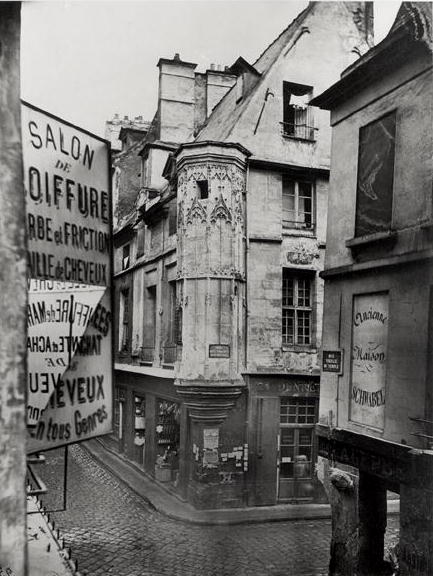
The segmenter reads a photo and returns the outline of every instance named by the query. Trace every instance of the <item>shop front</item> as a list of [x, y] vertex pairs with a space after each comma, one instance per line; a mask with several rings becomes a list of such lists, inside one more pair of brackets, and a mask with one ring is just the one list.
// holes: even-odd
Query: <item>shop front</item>
[[293, 376], [249, 376], [250, 406], [249, 442], [251, 450], [251, 465], [249, 505], [270, 505], [287, 502], [301, 503], [314, 501], [321, 502], [327, 500], [322, 487], [316, 476], [315, 465], [317, 458], [317, 444], [314, 428], [318, 418], [319, 377]]
[[182, 495], [186, 488], [183, 480], [185, 473], [181, 465], [182, 460], [181, 455], [185, 448], [182, 444], [186, 439], [186, 433], [180, 431], [186, 428], [186, 410], [177, 397], [172, 379], [160, 378], [117, 370], [114, 394], [114, 419], [113, 434], [103, 439], [107, 447], [116, 451], [134, 465], [168, 489]]

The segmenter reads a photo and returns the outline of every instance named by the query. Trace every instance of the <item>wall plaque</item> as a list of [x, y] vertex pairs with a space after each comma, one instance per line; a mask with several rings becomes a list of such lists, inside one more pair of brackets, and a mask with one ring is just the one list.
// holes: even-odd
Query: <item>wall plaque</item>
[[327, 372], [335, 373], [340, 375], [343, 374], [343, 350], [323, 350], [322, 355], [322, 371]]
[[221, 344], [210, 344], [209, 347], [209, 358], [229, 358], [230, 356], [230, 347], [229, 345]]

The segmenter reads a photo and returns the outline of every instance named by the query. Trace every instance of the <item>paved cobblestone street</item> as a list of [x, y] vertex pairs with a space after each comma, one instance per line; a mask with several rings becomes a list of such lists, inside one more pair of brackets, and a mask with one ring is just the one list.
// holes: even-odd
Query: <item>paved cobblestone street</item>
[[[79, 573], [89, 576], [323, 576], [327, 573], [330, 526], [330, 520], [274, 522], [275, 523], [223, 526], [198, 526], [170, 519], [157, 512], [93, 459], [84, 448], [77, 445], [69, 448], [68, 471], [68, 511], [51, 514], [78, 564]], [[42, 503], [52, 508], [61, 507], [63, 451], [47, 453], [48, 465], [44, 476], [49, 488], [49, 494]], [[45, 476], [50, 469], [53, 476]]]

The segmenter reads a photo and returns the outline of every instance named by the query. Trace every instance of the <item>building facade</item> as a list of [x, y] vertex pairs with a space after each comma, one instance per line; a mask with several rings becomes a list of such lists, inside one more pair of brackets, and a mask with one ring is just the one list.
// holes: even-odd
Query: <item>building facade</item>
[[309, 107], [310, 99], [338, 79], [339, 72], [369, 48], [372, 38], [371, 5], [360, 2], [311, 3], [263, 53], [253, 65], [240, 58], [229, 68], [195, 72], [195, 65], [177, 58], [159, 60], [160, 80], [158, 110], [142, 146], [142, 187], [129, 220], [116, 231], [117, 252], [116, 297], [118, 301], [117, 413], [117, 443], [121, 451], [169, 489], [201, 508], [212, 508], [322, 500], [325, 496], [315, 472], [317, 445], [314, 428], [318, 416], [319, 372], [318, 350], [321, 346], [323, 286], [319, 274], [324, 262], [330, 147], [329, 113]]
[[320, 421], [318, 426], [320, 465], [332, 505], [333, 529], [331, 552], [331, 574], [372, 576], [385, 573], [384, 552], [384, 535], [386, 528], [386, 490], [400, 493], [400, 512], [399, 575], [425, 575], [433, 573], [433, 503], [432, 306], [433, 267], [432, 262], [432, 70], [431, 3], [403, 3], [388, 37], [342, 73], [340, 81], [314, 100], [314, 104], [331, 111], [333, 139], [328, 215], [327, 249], [323, 276], [325, 280], [323, 359], [320, 399]]

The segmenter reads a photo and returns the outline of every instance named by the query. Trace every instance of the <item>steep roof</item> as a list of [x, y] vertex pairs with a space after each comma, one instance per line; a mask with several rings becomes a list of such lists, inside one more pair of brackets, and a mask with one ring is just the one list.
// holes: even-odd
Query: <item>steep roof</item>
[[403, 2], [398, 12], [395, 20], [387, 36], [377, 45], [371, 49], [354, 63], [342, 72], [341, 79], [321, 94], [312, 100], [311, 104], [324, 109], [332, 109], [368, 83], [379, 79], [396, 67], [407, 61], [409, 54], [428, 51], [433, 52], [432, 33], [432, 4], [428, 2]]
[[237, 103], [236, 84], [232, 87], [217, 105], [196, 138], [196, 141], [211, 140], [224, 140], [228, 138], [239, 120], [248, 106], [256, 88], [262, 83], [267, 73], [279, 57], [290, 41], [294, 40], [306, 17], [313, 9], [315, 3], [310, 3], [269, 46], [265, 50], [259, 57], [252, 67], [257, 73], [246, 72], [246, 76], [250, 76], [249, 82], [246, 82], [246, 88], [242, 100]]

